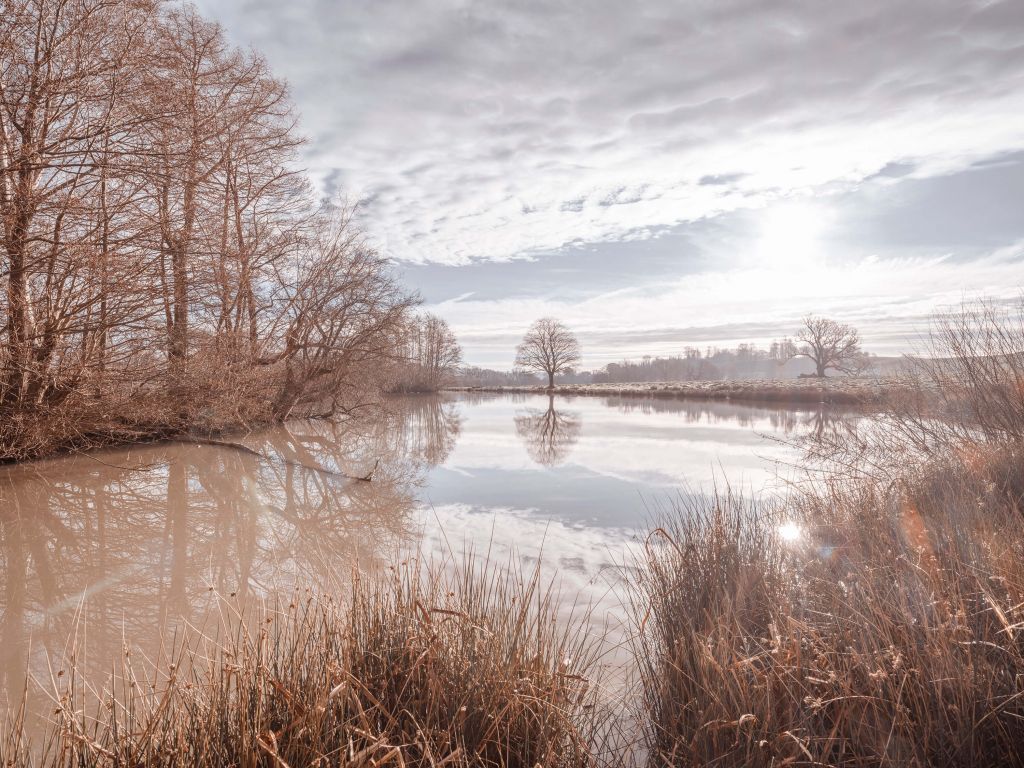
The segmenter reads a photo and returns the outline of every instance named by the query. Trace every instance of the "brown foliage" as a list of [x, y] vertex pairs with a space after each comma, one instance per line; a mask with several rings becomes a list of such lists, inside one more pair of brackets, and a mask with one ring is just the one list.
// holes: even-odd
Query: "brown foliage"
[[[529, 768], [539, 765], [567, 768], [597, 764], [592, 748], [600, 721], [595, 712], [595, 643], [583, 632], [556, 623], [556, 597], [537, 575], [497, 569], [491, 563], [470, 560], [429, 570], [414, 561], [386, 576], [357, 583], [346, 606], [298, 593], [286, 609], [261, 613], [254, 622], [237, 626], [233, 638], [220, 645], [192, 637], [154, 677], [138, 672], [127, 655], [112, 681], [113, 707], [98, 701], [95, 718], [83, 714], [89, 698], [73, 674], [59, 689], [54, 725], [37, 764], [57, 766], [146, 765], [232, 765], [301, 766], [324, 764], [357, 767], [382, 765]], [[31, 751], [16, 727], [0, 745], [4, 765], [34, 765]]]
[[296, 169], [294, 153], [300, 142], [285, 86], [271, 75], [262, 57], [230, 47], [220, 28], [192, 10], [132, 0], [11, 0], [0, 21], [0, 276], [5, 284], [0, 311], [0, 460], [35, 456], [59, 449], [244, 424], [301, 413], [328, 413], [364, 399], [379, 383], [372, 372], [388, 357], [412, 300], [394, 281], [384, 261], [363, 243], [346, 208], [313, 206], [307, 181]]

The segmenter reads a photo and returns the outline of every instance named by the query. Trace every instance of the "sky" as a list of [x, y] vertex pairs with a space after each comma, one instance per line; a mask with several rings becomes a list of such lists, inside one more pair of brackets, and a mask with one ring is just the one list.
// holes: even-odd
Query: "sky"
[[424, 308], [445, 318], [458, 334], [467, 364], [508, 369], [525, 328], [539, 316], [558, 316], [580, 336], [584, 369], [645, 355], [679, 354], [683, 347], [766, 342], [793, 333], [804, 313], [826, 314], [859, 327], [867, 350], [885, 355], [914, 351], [930, 315], [981, 296], [1014, 301], [1024, 285], [1024, 6], [1020, 0], [760, 0], [421, 0], [199, 0], [202, 11], [222, 24], [233, 42], [259, 50], [288, 82], [308, 141], [302, 158], [322, 196], [358, 202], [366, 234], [424, 300]]

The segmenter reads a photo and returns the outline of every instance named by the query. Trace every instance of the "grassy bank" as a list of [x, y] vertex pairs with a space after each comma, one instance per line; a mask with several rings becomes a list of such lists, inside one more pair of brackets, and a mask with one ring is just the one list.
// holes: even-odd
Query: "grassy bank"
[[749, 505], [733, 499], [683, 509], [649, 537], [634, 595], [637, 630], [634, 651], [641, 673], [647, 741], [653, 750], [650, 765], [701, 765], [960, 766], [1024, 764], [1024, 701], [1019, 692], [1024, 673], [1024, 544], [1018, 505], [1024, 491], [1019, 453], [996, 453], [936, 465], [902, 489], [864, 483], [847, 484], [782, 505]]
[[[822, 403], [855, 406], [881, 406], [894, 393], [902, 390], [905, 384], [895, 379], [828, 378], [824, 379], [672, 382], [613, 384], [560, 385], [553, 389], [555, 395], [643, 397], [683, 399], [726, 400], [796, 404], [817, 404]], [[553, 391], [542, 386], [460, 388], [464, 391], [506, 393], [548, 394]]]
[[102, 694], [85, 690], [74, 672], [59, 675], [49, 735], [33, 745], [14, 722], [0, 746], [0, 764], [22, 766], [181, 766], [185, 765], [338, 766], [584, 766], [594, 764], [600, 728], [595, 671], [596, 642], [583, 631], [584, 621], [556, 624], [554, 595], [537, 577], [468, 561], [459, 567], [427, 570], [412, 562], [379, 579], [358, 582], [345, 604], [301, 593], [279, 611], [266, 611], [234, 626], [232, 638], [222, 643], [187, 636], [170, 661], [141, 672], [127, 653]]

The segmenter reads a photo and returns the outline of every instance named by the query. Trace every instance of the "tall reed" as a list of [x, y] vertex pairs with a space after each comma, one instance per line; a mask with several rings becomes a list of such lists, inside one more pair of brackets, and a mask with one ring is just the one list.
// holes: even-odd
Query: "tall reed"
[[181, 644], [173, 662], [155, 676], [137, 674], [128, 658], [101, 695], [86, 694], [72, 672], [60, 691], [50, 733], [32, 750], [15, 722], [0, 756], [4, 765], [87, 766], [180, 766], [184, 765], [347, 766], [590, 766], [598, 761], [593, 749], [600, 722], [595, 671], [597, 644], [581, 630], [580, 620], [558, 621], [555, 592], [536, 572], [528, 574], [479, 561], [428, 569], [413, 561], [393, 570], [388, 577], [357, 580], [350, 599], [340, 604], [322, 596], [300, 595], [281, 611], [264, 611], [256, 620], [238, 624], [231, 640], [220, 644], [193, 638]]
[[727, 495], [678, 507], [648, 539], [633, 587], [634, 639], [651, 765], [706, 766], [834, 765], [838, 767], [1024, 765], [1024, 385], [1024, 325], [1019, 314], [986, 304], [938, 319], [928, 360], [916, 360], [908, 391], [885, 414], [854, 429], [830, 431], [809, 447], [824, 470], [810, 487], [785, 499], [748, 503]]

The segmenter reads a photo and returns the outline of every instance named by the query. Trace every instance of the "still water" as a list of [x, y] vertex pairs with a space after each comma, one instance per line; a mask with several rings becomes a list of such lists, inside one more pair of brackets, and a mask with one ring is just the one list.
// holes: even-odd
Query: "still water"
[[391, 399], [385, 408], [340, 423], [300, 422], [233, 440], [251, 450], [225, 445], [172, 443], [93, 453], [0, 469], [0, 682], [8, 700], [19, 698], [28, 679], [42, 684], [71, 648], [86, 675], [99, 684], [126, 643], [153, 659], [183, 622], [204, 632], [228, 599], [238, 606], [299, 588], [342, 589], [356, 569], [373, 569], [417, 550], [429, 555], [487, 550], [497, 560], [540, 563], [559, 579], [565, 594], [603, 607], [599, 612], [611, 625], [623, 618], [615, 594], [628, 548], [653, 513], [679, 494], [706, 492], [726, 480], [752, 494], [772, 492], [789, 476], [798, 452], [786, 442], [837, 417], [820, 410], [632, 398], [466, 395]]

